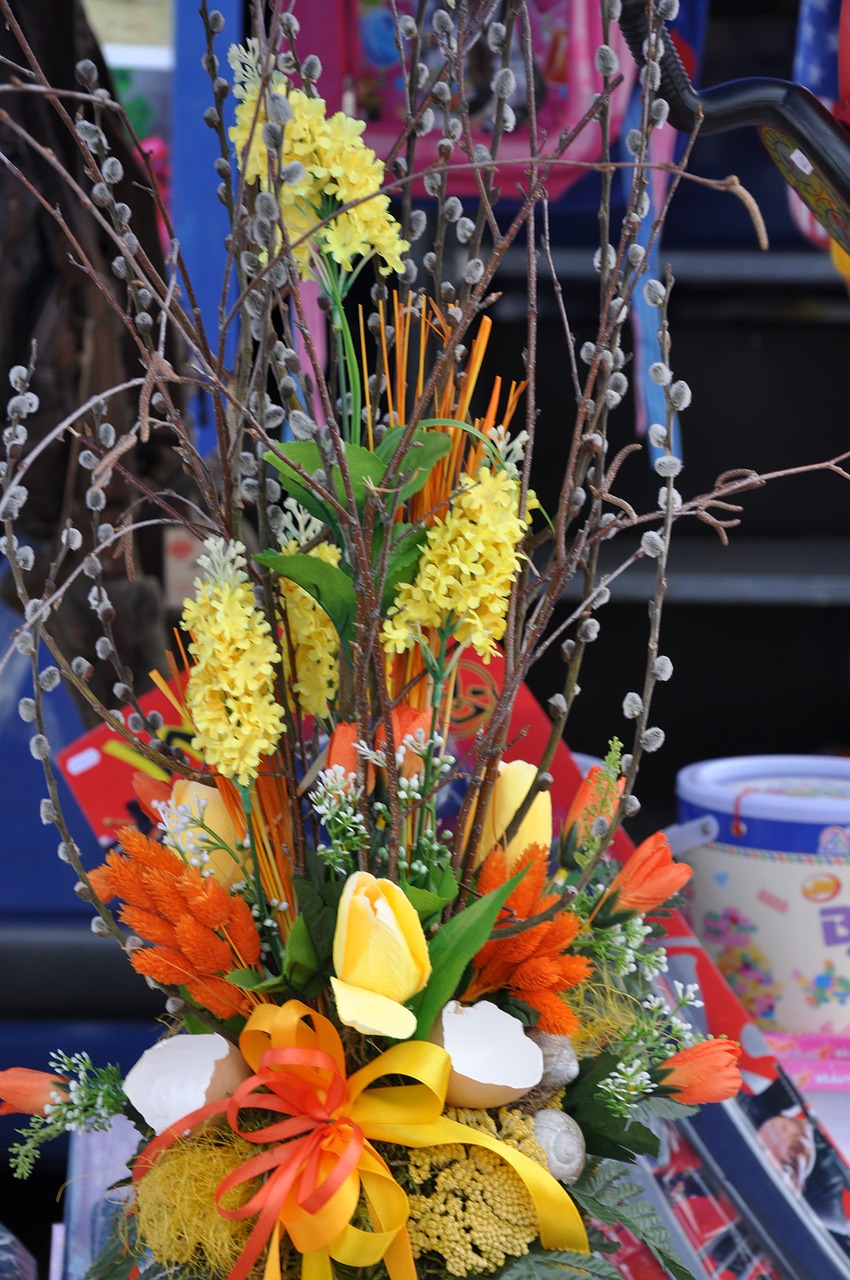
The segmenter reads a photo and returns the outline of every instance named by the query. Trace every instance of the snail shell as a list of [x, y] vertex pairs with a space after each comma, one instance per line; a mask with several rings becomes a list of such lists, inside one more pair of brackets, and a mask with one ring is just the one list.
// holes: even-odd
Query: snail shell
[[535, 1114], [534, 1120], [535, 1137], [545, 1151], [550, 1172], [560, 1181], [568, 1184], [577, 1180], [585, 1164], [586, 1152], [585, 1140], [579, 1126], [573, 1118], [556, 1109], [545, 1109]]
[[553, 1091], [564, 1087], [575, 1079], [579, 1071], [579, 1063], [571, 1041], [568, 1037], [535, 1030], [529, 1031], [529, 1037], [537, 1043], [543, 1053], [543, 1075], [540, 1086]]

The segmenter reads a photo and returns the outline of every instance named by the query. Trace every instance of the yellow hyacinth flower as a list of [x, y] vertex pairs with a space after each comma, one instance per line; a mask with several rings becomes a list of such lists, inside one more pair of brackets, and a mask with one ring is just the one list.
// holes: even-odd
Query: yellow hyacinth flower
[[453, 622], [453, 636], [459, 645], [470, 644], [487, 662], [505, 631], [508, 600], [521, 560], [519, 545], [530, 524], [529, 517], [519, 515], [519, 482], [505, 470], [492, 471], [482, 465], [476, 477], [461, 475], [460, 490], [444, 517], [438, 517], [429, 529], [414, 581], [402, 584], [382, 632], [386, 652], [403, 653], [415, 646], [417, 634]]
[[267, 621], [255, 604], [252, 587], [245, 569], [244, 546], [216, 538], [207, 540], [208, 555], [198, 560], [207, 576], [196, 581], [196, 598], [184, 601], [183, 625], [193, 636], [188, 649], [195, 659], [186, 690], [186, 705], [196, 730], [192, 748], [202, 753], [206, 764], [245, 787], [256, 774], [262, 757], [274, 751], [283, 729], [283, 713], [274, 696], [274, 670], [280, 658]]
[[[366, 124], [339, 111], [328, 117], [325, 100], [291, 88], [282, 73], [273, 72], [268, 90], [286, 97], [293, 116], [285, 125], [280, 150], [274, 161], [278, 170], [287, 172], [280, 190], [281, 212], [303, 277], [312, 274], [311, 255], [315, 248], [327, 254], [346, 271], [352, 270], [354, 259], [375, 254], [383, 260], [382, 273], [403, 272], [402, 254], [410, 247], [401, 237], [399, 223], [391, 216], [389, 198], [380, 191], [386, 177], [383, 164], [361, 138]], [[228, 132], [247, 183], [270, 189], [269, 153], [261, 134], [267, 119], [258, 50], [250, 41], [246, 47], [233, 46], [228, 57], [234, 72], [235, 122]], [[336, 209], [343, 210], [320, 228], [317, 226]]]
[[[286, 636], [281, 645], [288, 693], [297, 702], [302, 714], [326, 718], [336, 696], [339, 682], [339, 639], [337, 631], [327, 614], [313, 597], [295, 582], [281, 576], [279, 583], [279, 593], [286, 620]], [[341, 560], [341, 548], [323, 541], [305, 553], [336, 567]], [[298, 540], [291, 540], [282, 548], [286, 552], [297, 552], [302, 549]]]

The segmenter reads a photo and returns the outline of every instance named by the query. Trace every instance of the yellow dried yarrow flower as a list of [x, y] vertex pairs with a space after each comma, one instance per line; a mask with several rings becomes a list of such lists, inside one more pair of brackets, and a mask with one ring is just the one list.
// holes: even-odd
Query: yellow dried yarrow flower
[[[336, 630], [325, 611], [301, 586], [281, 576], [279, 588], [280, 597], [286, 620], [286, 632], [280, 637], [288, 693], [294, 698], [303, 714], [326, 718], [336, 696], [339, 680], [339, 638]], [[340, 547], [326, 543], [320, 543], [306, 553], [336, 567], [342, 558]], [[298, 540], [292, 539], [282, 548], [285, 553], [299, 552], [302, 548]]]
[[266, 619], [256, 606], [242, 544], [212, 537], [205, 544], [210, 554], [198, 559], [207, 576], [196, 580], [196, 597], [184, 601], [182, 624], [193, 636], [188, 649], [195, 659], [186, 690], [186, 704], [195, 728], [194, 749], [202, 752], [206, 764], [245, 787], [256, 776], [261, 758], [273, 752], [283, 730], [283, 713], [274, 695], [274, 672], [279, 656]]
[[[494, 1272], [511, 1256], [525, 1256], [538, 1233], [537, 1217], [531, 1197], [518, 1174], [494, 1152], [483, 1148], [452, 1144], [410, 1151], [408, 1169], [412, 1184], [422, 1190], [410, 1196], [409, 1232], [415, 1258], [434, 1253], [443, 1258], [449, 1274], [460, 1276]], [[533, 1119], [508, 1108], [499, 1109], [498, 1124], [488, 1112], [448, 1109], [445, 1114], [469, 1126], [493, 1135], [547, 1168], [545, 1152], [533, 1136]]]
[[[385, 177], [384, 165], [362, 139], [365, 123], [338, 112], [328, 118], [325, 100], [288, 87], [287, 78], [275, 71], [269, 81], [270, 92], [286, 95], [293, 117], [286, 123], [277, 164], [287, 177], [280, 189], [281, 210], [303, 276], [311, 275], [311, 252], [315, 246], [332, 257], [346, 272], [352, 270], [354, 259], [376, 254], [383, 259], [382, 274], [404, 271], [401, 255], [410, 247], [401, 237], [399, 225], [389, 212], [390, 198], [380, 193]], [[235, 123], [228, 132], [247, 183], [270, 188], [268, 151], [261, 137], [266, 117], [257, 43], [249, 41], [247, 47], [232, 46], [228, 56], [234, 72]], [[337, 208], [354, 202], [352, 209], [346, 209], [317, 231], [315, 226]]]
[[[489, 660], [505, 630], [508, 600], [521, 559], [518, 548], [531, 520], [519, 514], [520, 485], [504, 468], [492, 472], [485, 464], [474, 477], [461, 475], [459, 491], [445, 516], [438, 517], [429, 528], [415, 579], [402, 585], [383, 628], [383, 641], [386, 652], [402, 654], [413, 647], [419, 634], [453, 621], [453, 635], [459, 645], [470, 644], [485, 661]], [[528, 510], [536, 505], [533, 495], [529, 495]]]

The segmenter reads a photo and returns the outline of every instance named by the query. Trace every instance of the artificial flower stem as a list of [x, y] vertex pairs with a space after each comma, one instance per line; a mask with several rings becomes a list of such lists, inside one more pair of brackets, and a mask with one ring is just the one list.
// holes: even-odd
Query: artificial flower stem
[[237, 783], [246, 819], [246, 824], [254, 876], [258, 908], [262, 908], [264, 897], [259, 859], [255, 841], [253, 822], [253, 811], [252, 790], [251, 786]]
[[[327, 292], [332, 304], [332, 320], [338, 351], [338, 362], [340, 381], [340, 396], [343, 420], [346, 425], [344, 433], [349, 443], [360, 444], [361, 392], [358, 363], [350, 328], [344, 308], [343, 300], [362, 266], [361, 262], [352, 274], [347, 284], [343, 284], [343, 274], [341, 269], [337, 270], [331, 258], [327, 254], [323, 255], [328, 284]], [[350, 382], [351, 405], [349, 410], [348, 403], [349, 380]]]
[[417, 842], [422, 839], [425, 829], [426, 819], [429, 815], [433, 826], [436, 819], [436, 794], [432, 794], [433, 774], [433, 755], [436, 748], [435, 742], [447, 671], [447, 651], [453, 628], [452, 619], [438, 630], [439, 650], [434, 663], [434, 667], [431, 702], [430, 746], [425, 759], [425, 769], [423, 783], [423, 795], [430, 798], [424, 801], [419, 811], [417, 822]]

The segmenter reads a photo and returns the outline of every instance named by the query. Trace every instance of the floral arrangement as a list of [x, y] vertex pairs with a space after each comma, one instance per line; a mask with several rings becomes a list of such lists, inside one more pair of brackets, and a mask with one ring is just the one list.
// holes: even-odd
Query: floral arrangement
[[[731, 499], [761, 479], [736, 472], [709, 494], [686, 501], [674, 486], [682, 464], [670, 446], [673, 416], [691, 397], [670, 367], [666, 285], [644, 277], [649, 144], [666, 119], [656, 76], [669, 0], [650, 6], [642, 127], [631, 140], [633, 187], [620, 232], [610, 224], [609, 110], [619, 77], [614, 2], [605, 0], [595, 63], [598, 92], [579, 125], [553, 140], [535, 133], [535, 96], [529, 92], [529, 15], [520, 1], [496, 22], [487, 6], [391, 6], [407, 120], [385, 161], [365, 143], [363, 122], [326, 106], [318, 57], [301, 51], [296, 13], [281, 5], [219, 64], [221, 15], [201, 4], [222, 197], [232, 222], [218, 336], [204, 332], [171, 223], [172, 260], [162, 272], [134, 234], [104, 116], [119, 111], [88, 64], [78, 67], [81, 90], [53, 96], [81, 150], [90, 217], [116, 250], [106, 291], [143, 361], [137, 418], [120, 436], [109, 421], [113, 390], [101, 388], [51, 434], [77, 433], [87, 533], [68, 518], [50, 571], [36, 588], [16, 522], [26, 506], [27, 420], [37, 409], [37, 358], [12, 370], [1, 496], [6, 552], [25, 614], [15, 645], [33, 658], [34, 696], [21, 705], [47, 778], [41, 818], [54, 823], [97, 932], [115, 937], [135, 971], [167, 996], [165, 1036], [132, 1069], [96, 1068], [84, 1053], [59, 1053], [42, 1069], [0, 1069], [0, 1111], [31, 1113], [11, 1160], [25, 1177], [46, 1138], [131, 1116], [141, 1135], [124, 1213], [96, 1273], [227, 1277], [344, 1274], [518, 1276], [529, 1260], [580, 1276], [617, 1276], [602, 1228], [624, 1223], [679, 1277], [687, 1275], [625, 1168], [637, 1153], [654, 1150], [653, 1122], [738, 1091], [737, 1045], [696, 1035], [686, 1017], [699, 992], [664, 986], [663, 913], [690, 876], [658, 833], [619, 861], [610, 848], [623, 820], [636, 814], [635, 782], [641, 757], [664, 742], [649, 716], [654, 686], [673, 672], [658, 643], [672, 525], [689, 514], [724, 530]], [[535, 403], [537, 262], [550, 258], [545, 184], [583, 130], [601, 127], [603, 187], [599, 333], [579, 351], [563, 319], [575, 403], [557, 509], [543, 511], [531, 485], [538, 412]], [[642, 536], [617, 573], [639, 560], [656, 561], [643, 689], [623, 692], [629, 750], [617, 738], [574, 796], [553, 795], [552, 766], [610, 588], [598, 569], [601, 543], [635, 526]], [[186, 730], [178, 744], [165, 743], [119, 646], [105, 557], [119, 549], [131, 566], [142, 526], [178, 520], [205, 543], [174, 647], [152, 678]], [[101, 863], [83, 856], [61, 810], [44, 718], [44, 701], [61, 678], [148, 763], [135, 785], [148, 828], [122, 827]], [[668, 420], [650, 429], [660, 487], [658, 509], [639, 516], [614, 490], [624, 457], [606, 459], [607, 421], [625, 393], [623, 322], [637, 288], [658, 308], [660, 344], [650, 375], [664, 391]], [[498, 265], [521, 233], [527, 244], [530, 325], [523, 380], [506, 387], [486, 366]], [[533, 662], [559, 644], [566, 663], [545, 749], [525, 760], [515, 704]], [[500, 669], [500, 691], [489, 718], [465, 741], [453, 711], [460, 660]], [[191, 494], [154, 490], [133, 471], [132, 453], [157, 432], [193, 480]], [[84, 578], [100, 633], [93, 653], [67, 653], [54, 633], [65, 596]], [[529, 153], [508, 218], [497, 216], [500, 146], [523, 120]], [[212, 405], [218, 444], [215, 460], [199, 457], [177, 393], [200, 388]], [[493, 68], [483, 125], [470, 114], [467, 57], [483, 49]], [[115, 524], [102, 516], [115, 478], [137, 492]], [[116, 710], [97, 697], [92, 671], [112, 668]], [[224, 334], [238, 328], [237, 358], [226, 367]], [[475, 185], [465, 204], [452, 190], [458, 172]], [[186, 347], [182, 365], [166, 357], [167, 337]], [[229, 126], [222, 105], [230, 92], [237, 103]]]

